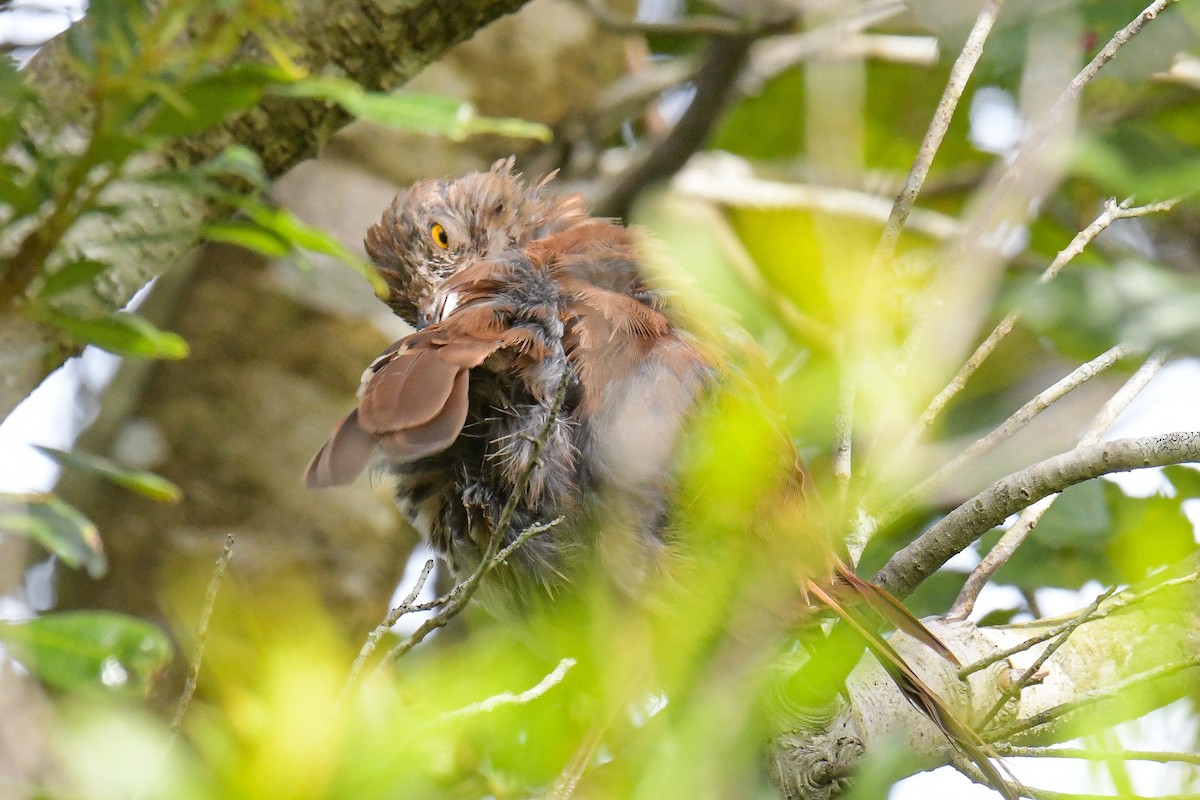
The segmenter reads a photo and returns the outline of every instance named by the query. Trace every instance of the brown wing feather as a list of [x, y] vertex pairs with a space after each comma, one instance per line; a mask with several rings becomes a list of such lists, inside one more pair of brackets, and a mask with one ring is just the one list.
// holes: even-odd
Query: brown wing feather
[[306, 485], [311, 488], [322, 488], [349, 484], [365, 469], [376, 444], [376, 438], [362, 429], [358, 423], [358, 410], [354, 409], [339, 425], [331, 437], [321, 448], [308, 465], [304, 477]]
[[412, 461], [442, 451], [451, 445], [460, 434], [466, 419], [468, 404], [469, 369], [459, 369], [451, 388], [444, 398], [436, 416], [419, 425], [393, 431], [381, 436], [380, 443], [392, 458], [402, 462]]
[[403, 352], [380, 367], [364, 387], [359, 410], [361, 424], [366, 430], [378, 433], [408, 429], [429, 421], [440, 413], [459, 371], [458, 367], [441, 358], [436, 350], [429, 348], [419, 348]]

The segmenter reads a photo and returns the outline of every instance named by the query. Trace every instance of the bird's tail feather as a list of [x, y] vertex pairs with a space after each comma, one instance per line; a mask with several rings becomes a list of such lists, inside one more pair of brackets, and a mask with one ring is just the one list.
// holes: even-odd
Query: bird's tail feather
[[[809, 579], [806, 589], [828, 606], [859, 634], [904, 696], [915, 707], [929, 718], [966, 757], [977, 766], [989, 783], [1008, 800], [1020, 800], [1023, 787], [1005, 766], [1006, 778], [991, 760], [994, 755], [990, 748], [971, 727], [957, 717], [946, 704], [925, 682], [921, 680], [898, 652], [876, 631], [854, 611], [838, 601], [833, 595]], [[887, 605], [901, 605], [890, 594], [855, 576], [850, 585], [879, 613], [879, 607], [871, 599], [886, 596], [891, 601], [878, 601]], [[915, 637], [927, 644], [931, 637], [941, 646], [932, 648], [940, 653], [949, 649], [906, 610], [904, 614], [927, 634]], [[859, 583], [878, 591], [869, 593], [859, 590]], [[912, 625], [905, 624], [897, 626], [908, 633]], [[895, 617], [890, 614], [883, 614], [889, 620], [894, 622]]]

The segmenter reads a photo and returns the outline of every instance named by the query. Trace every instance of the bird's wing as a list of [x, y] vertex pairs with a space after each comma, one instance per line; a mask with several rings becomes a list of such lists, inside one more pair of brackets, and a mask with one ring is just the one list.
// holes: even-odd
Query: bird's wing
[[400, 340], [379, 357], [364, 374], [359, 406], [346, 417], [311, 462], [305, 474], [305, 483], [314, 488], [347, 484], [365, 469], [376, 444], [383, 447], [393, 461], [405, 463], [446, 450], [459, 436], [467, 418], [470, 369], [478, 366], [499, 349], [510, 348], [524, 354], [534, 349], [526, 332], [497, 322], [501, 312], [485, 303], [469, 302], [445, 320]]

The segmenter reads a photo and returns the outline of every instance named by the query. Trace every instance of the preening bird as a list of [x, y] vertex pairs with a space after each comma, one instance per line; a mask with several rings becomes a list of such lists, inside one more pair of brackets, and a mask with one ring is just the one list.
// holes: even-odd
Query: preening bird
[[[391, 290], [387, 303], [417, 331], [390, 346], [364, 373], [358, 403], [312, 460], [305, 475], [312, 488], [346, 484], [362, 473], [378, 448], [404, 514], [461, 579], [477, 567], [523, 474], [528, 480], [505, 531], [506, 543], [528, 527], [563, 519], [563, 523], [525, 543], [480, 589], [493, 606], [535, 593], [552, 593], [588, 565], [603, 569], [617, 586], [632, 593], [660, 561], [670, 516], [675, 458], [691, 413], [720, 373], [712, 358], [669, 314], [662, 296], [644, 278], [631, 232], [615, 221], [590, 217], [580, 196], [557, 197], [543, 181], [531, 186], [515, 175], [511, 157], [484, 171], [453, 180], [423, 180], [400, 194], [366, 236], [366, 249]], [[979, 742], [852, 608], [858, 599], [951, 660], [951, 652], [884, 591], [856, 577], [835, 551], [825, 554], [827, 574], [803, 577], [799, 588], [855, 622], [889, 670], [908, 698], [969, 751]], [[990, 767], [985, 756], [973, 752], [982, 769]]]

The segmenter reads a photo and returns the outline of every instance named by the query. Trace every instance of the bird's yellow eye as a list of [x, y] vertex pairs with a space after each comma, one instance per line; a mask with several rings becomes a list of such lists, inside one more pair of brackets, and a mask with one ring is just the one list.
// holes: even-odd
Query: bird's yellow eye
[[437, 246], [443, 249], [447, 249], [449, 245], [449, 240], [447, 232], [442, 225], [435, 223], [430, 230], [430, 234]]

